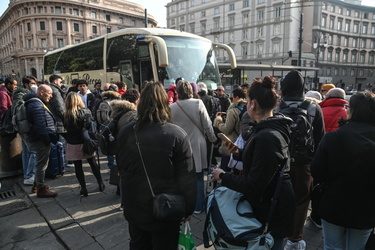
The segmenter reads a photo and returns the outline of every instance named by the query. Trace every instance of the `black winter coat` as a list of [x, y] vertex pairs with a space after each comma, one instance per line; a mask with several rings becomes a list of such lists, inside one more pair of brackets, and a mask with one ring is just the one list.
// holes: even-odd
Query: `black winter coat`
[[[176, 193], [181, 194], [185, 197], [186, 203], [186, 216], [191, 215], [195, 207], [197, 187], [196, 180], [196, 174], [191, 147], [188, 136], [184, 130], [178, 126], [170, 123], [163, 124], [157, 123], [153, 123], [149, 125], [145, 125], [137, 131], [137, 135], [144, 162], [155, 194], [162, 193]], [[121, 180], [124, 202], [124, 213], [125, 217], [129, 223], [148, 230], [164, 230], [170, 227], [171, 222], [159, 221], [153, 218], [152, 204], [153, 200], [140, 157], [137, 146], [133, 127], [135, 123], [132, 122], [121, 129], [117, 137], [116, 156], [117, 164], [122, 175]]]
[[[40, 102], [36, 100], [33, 100], [26, 104], [27, 118], [31, 125], [31, 131], [26, 134], [26, 140], [30, 142], [41, 141], [46, 145], [49, 145], [51, 142], [55, 144], [58, 138], [55, 118], [49, 109], [45, 105]], [[38, 98], [35, 93], [30, 93], [23, 96], [23, 100], [26, 101], [32, 98]]]
[[66, 135], [64, 136], [67, 142], [74, 145], [79, 144], [83, 144], [83, 139], [82, 130], [84, 127], [88, 129], [92, 120], [92, 116], [90, 110], [86, 108], [77, 111], [77, 113], [78, 111], [76, 124], [73, 123], [73, 121], [69, 121], [64, 120], [64, 125], [67, 131]]
[[60, 133], [65, 133], [66, 131], [63, 124], [63, 118], [65, 110], [65, 104], [64, 102], [65, 98], [65, 94], [61, 89], [61, 88], [54, 84], [50, 84], [47, 86], [50, 86], [52, 90], [53, 94], [53, 96], [47, 104], [46, 104], [54, 116], [56, 120], [57, 124], [57, 132]]
[[368, 124], [353, 122], [349, 122], [337, 130], [325, 134], [321, 142], [311, 165], [311, 170], [315, 183], [326, 183], [328, 187], [324, 193], [320, 202], [319, 209], [320, 216], [325, 220], [333, 224], [345, 227], [360, 229], [369, 229], [375, 227], [375, 127]]
[[[247, 142], [245, 147], [241, 153], [243, 164], [244, 176], [225, 173], [222, 179], [222, 185], [239, 192], [244, 193], [252, 206], [256, 217], [263, 225], [267, 222], [270, 203], [272, 197], [276, 186], [278, 175], [277, 171], [284, 159], [289, 159], [289, 128], [292, 120], [281, 115], [272, 117], [258, 123], [251, 124], [252, 128], [249, 140]], [[295, 201], [293, 188], [289, 176], [285, 174], [277, 206], [271, 220], [269, 229], [274, 237], [283, 238], [291, 235], [293, 231]], [[289, 171], [289, 160], [288, 160], [285, 171]]]

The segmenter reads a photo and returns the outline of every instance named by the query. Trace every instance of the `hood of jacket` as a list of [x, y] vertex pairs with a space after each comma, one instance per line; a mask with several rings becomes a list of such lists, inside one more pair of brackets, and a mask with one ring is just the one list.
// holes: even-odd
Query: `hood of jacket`
[[136, 110], [136, 108], [135, 104], [125, 100], [113, 100], [110, 104], [112, 111], [110, 117], [111, 118], [115, 120], [119, 119], [121, 116], [129, 111], [134, 110]]
[[176, 92], [176, 85], [172, 84], [168, 87], [167, 91], [171, 91], [170, 90], [174, 92]]
[[36, 93], [27, 93], [29, 94], [25, 94], [22, 98], [25, 102], [26, 101], [32, 98], [39, 98], [40, 99], [37, 95]]
[[338, 98], [329, 98], [327, 99], [326, 99], [319, 103], [319, 104], [322, 108], [332, 106], [337, 106], [342, 107], [345, 105], [343, 104], [348, 104], [348, 101], [344, 100], [346, 99]]
[[282, 92], [283, 99], [287, 101], [291, 100], [295, 101], [304, 100], [304, 93], [305, 89], [303, 76], [302, 75], [300, 71], [294, 70], [290, 72], [281, 80], [280, 87], [280, 88]]
[[266, 129], [273, 129], [281, 133], [281, 134], [287, 143], [291, 142], [290, 141], [290, 127], [293, 122], [292, 118], [287, 117], [282, 114], [275, 114], [275, 115], [257, 123], [250, 122], [250, 126], [252, 126], [252, 132], [253, 130], [256, 134], [257, 133], [261, 130]]
[[354, 122], [349, 121], [349, 122], [342, 126], [337, 130], [330, 133], [336, 133], [337, 139], [344, 147], [346, 152], [351, 152], [354, 156], [358, 157], [362, 157], [362, 155], [370, 154], [374, 154], [373, 150], [375, 147], [375, 126], [366, 123], [362, 123]]
[[117, 99], [121, 99], [121, 95], [117, 92], [109, 90], [110, 91], [105, 91], [101, 93], [101, 96], [103, 100], [108, 99], [113, 100]]
[[233, 103], [233, 101], [230, 105], [228, 109], [234, 108], [238, 106], [242, 106], [242, 107], [246, 105], [247, 104], [246, 100], [245, 100], [241, 98], [241, 100], [240, 98], [237, 102]]

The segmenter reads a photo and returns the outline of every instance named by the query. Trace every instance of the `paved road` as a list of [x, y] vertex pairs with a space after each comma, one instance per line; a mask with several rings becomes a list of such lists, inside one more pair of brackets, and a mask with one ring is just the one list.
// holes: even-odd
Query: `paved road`
[[[79, 186], [74, 173], [74, 168], [68, 168], [64, 176], [53, 179], [47, 179], [47, 184], [59, 194], [56, 198], [44, 199], [37, 198], [35, 194], [30, 194], [30, 187], [22, 185], [22, 177], [10, 178], [1, 180], [2, 187], [0, 191], [0, 249], [36, 249], [40, 250], [49, 249], [57, 250], [62, 249], [129, 249], [129, 234], [126, 221], [119, 208], [119, 197], [116, 193], [116, 187], [108, 184], [109, 172], [104, 163], [106, 158], [102, 157], [102, 175], [106, 184], [105, 192], [99, 192], [97, 184], [88, 164], [84, 164], [84, 168], [89, 195], [88, 197], [80, 197], [79, 192]], [[309, 250], [323, 250], [321, 231], [307, 221], [305, 227], [305, 239]], [[205, 214], [204, 213], [194, 216], [190, 222], [198, 250], [204, 249], [202, 241], [202, 236]]]

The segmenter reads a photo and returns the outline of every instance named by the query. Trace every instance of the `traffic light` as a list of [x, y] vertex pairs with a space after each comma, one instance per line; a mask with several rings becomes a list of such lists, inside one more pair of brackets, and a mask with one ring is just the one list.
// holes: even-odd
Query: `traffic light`
[[292, 51], [288, 51], [289, 58], [290, 57], [292, 57]]

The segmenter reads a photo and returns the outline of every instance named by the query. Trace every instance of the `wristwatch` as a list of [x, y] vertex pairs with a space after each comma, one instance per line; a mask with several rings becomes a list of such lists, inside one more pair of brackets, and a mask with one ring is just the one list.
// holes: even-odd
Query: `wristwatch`
[[219, 178], [222, 179], [225, 173], [223, 172], [222, 171], [219, 175]]

